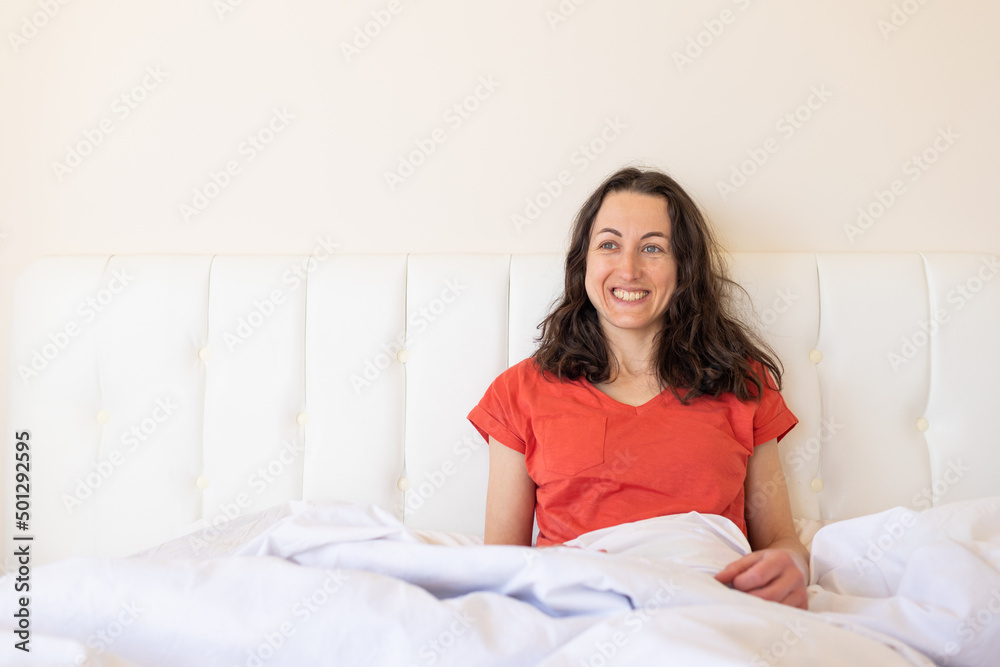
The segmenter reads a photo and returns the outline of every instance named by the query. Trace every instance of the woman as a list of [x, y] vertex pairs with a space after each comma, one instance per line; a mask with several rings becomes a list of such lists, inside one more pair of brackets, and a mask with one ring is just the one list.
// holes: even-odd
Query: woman
[[674, 180], [659, 172], [626, 168], [610, 176], [584, 204], [576, 219], [566, 263], [564, 295], [542, 324], [541, 344], [533, 356], [507, 370], [497, 378], [468, 418], [491, 444], [485, 539], [486, 543], [531, 545], [533, 520], [538, 516], [538, 546], [558, 544], [597, 529], [669, 514], [695, 511], [728, 517], [746, 534], [754, 551], [732, 563], [715, 576], [721, 582], [762, 598], [807, 609], [808, 553], [796, 537], [776, 444], [797, 422], [779, 394], [781, 370], [766, 345], [725, 312], [724, 294], [731, 284], [720, 269], [719, 251], [697, 206]]

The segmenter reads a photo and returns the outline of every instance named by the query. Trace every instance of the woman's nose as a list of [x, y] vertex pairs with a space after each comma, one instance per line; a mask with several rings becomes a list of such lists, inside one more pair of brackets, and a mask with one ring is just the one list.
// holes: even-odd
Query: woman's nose
[[621, 253], [621, 257], [619, 265], [619, 272], [624, 280], [633, 280], [638, 277], [639, 267], [638, 259], [634, 253], [629, 252]]

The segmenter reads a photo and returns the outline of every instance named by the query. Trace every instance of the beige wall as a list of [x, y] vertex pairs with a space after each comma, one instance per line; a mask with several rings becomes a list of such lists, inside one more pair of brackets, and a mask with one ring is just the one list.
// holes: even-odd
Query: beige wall
[[[37, 256], [67, 253], [308, 253], [324, 237], [346, 252], [561, 251], [573, 213], [597, 181], [626, 162], [657, 166], [675, 175], [702, 202], [730, 250], [975, 250], [1000, 251], [1000, 129], [1000, 49], [995, 38], [1000, 6], [983, 0], [848, 0], [822, 3], [791, 0], [461, 2], [457, 0], [382, 0], [365, 3], [244, 0], [129, 2], [98, 0], [9, 0], [0, 10], [0, 372], [6, 372], [11, 286], [16, 275]], [[420, 166], [399, 172], [401, 157], [412, 153]], [[859, 208], [871, 210], [874, 217], [858, 226]], [[214, 197], [198, 202], [195, 190]]]

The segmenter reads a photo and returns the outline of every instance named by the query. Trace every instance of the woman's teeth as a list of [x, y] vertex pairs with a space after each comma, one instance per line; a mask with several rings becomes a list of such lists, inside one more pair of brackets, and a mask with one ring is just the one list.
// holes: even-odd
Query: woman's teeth
[[626, 301], [635, 301], [641, 299], [650, 293], [647, 291], [638, 291], [632, 292], [619, 289], [614, 289], [613, 293], [616, 298]]

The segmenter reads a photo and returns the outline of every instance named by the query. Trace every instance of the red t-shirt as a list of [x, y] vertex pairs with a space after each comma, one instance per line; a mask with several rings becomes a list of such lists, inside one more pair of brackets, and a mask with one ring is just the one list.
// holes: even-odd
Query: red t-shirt
[[530, 357], [503, 372], [467, 417], [486, 440], [491, 434], [499, 443], [525, 454], [527, 471], [536, 485], [537, 545], [560, 544], [592, 530], [658, 516], [695, 511], [728, 517], [746, 534], [744, 515], [744, 485], [747, 461], [755, 446], [783, 436], [798, 422], [778, 392], [765, 387], [761, 401], [742, 402], [730, 393], [718, 398], [703, 395], [684, 406], [669, 389], [637, 408], [614, 400], [582, 378], [560, 381], [550, 374], [544, 378]]

